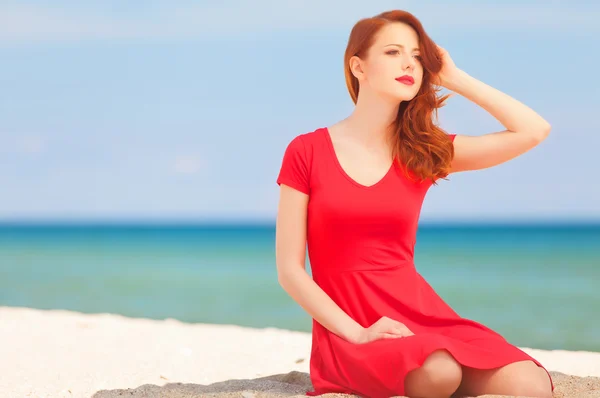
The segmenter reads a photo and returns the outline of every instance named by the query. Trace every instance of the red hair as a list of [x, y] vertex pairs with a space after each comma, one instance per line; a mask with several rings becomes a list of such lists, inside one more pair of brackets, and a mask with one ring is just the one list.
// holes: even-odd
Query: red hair
[[444, 178], [449, 174], [451, 161], [454, 155], [453, 143], [446, 132], [434, 124], [433, 115], [437, 119], [437, 109], [442, 107], [450, 94], [438, 97], [437, 93], [442, 89], [435, 86], [432, 80], [442, 67], [442, 58], [433, 40], [428, 36], [419, 20], [409, 12], [395, 9], [369, 18], [362, 19], [355, 24], [350, 35], [344, 58], [346, 84], [353, 101], [356, 105], [359, 92], [359, 81], [350, 71], [349, 59], [355, 56], [365, 58], [377, 35], [382, 28], [392, 23], [404, 23], [412, 27], [418, 35], [423, 75], [422, 84], [416, 96], [411, 100], [400, 104], [397, 117], [390, 126], [394, 129], [394, 141], [393, 154], [394, 158], [410, 177], [411, 172], [421, 180], [429, 179], [436, 185], [436, 178]]

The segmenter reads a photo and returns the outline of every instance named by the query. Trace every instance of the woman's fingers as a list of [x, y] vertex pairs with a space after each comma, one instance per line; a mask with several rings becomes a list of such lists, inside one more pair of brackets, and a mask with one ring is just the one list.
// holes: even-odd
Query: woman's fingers
[[415, 334], [411, 332], [408, 328], [404, 326], [405, 327], [397, 328], [395, 329], [394, 333], [396, 333], [401, 334], [407, 336]]
[[406, 337], [404, 335], [395, 333], [382, 333], [380, 336], [383, 338], [390, 339]]

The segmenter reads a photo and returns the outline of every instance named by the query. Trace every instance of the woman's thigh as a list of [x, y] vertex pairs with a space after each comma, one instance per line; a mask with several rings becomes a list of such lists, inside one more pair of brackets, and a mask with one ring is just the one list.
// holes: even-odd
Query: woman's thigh
[[453, 396], [459, 397], [464, 396], [475, 396], [488, 394], [507, 395], [514, 395], [532, 397], [552, 397], [551, 383], [548, 375], [546, 371], [531, 361], [527, 360], [512, 363], [503, 367], [483, 370], [463, 366], [462, 380], [458, 390]]

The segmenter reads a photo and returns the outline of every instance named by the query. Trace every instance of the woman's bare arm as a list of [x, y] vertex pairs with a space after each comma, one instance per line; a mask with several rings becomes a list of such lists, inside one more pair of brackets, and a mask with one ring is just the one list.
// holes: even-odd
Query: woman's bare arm
[[497, 89], [486, 84], [471, 76], [457, 67], [446, 50], [438, 46], [442, 56], [443, 66], [437, 78], [437, 82], [444, 87], [461, 95], [484, 109], [504, 126], [505, 130], [486, 134], [479, 136], [472, 136], [457, 134], [454, 140], [454, 149], [455, 153], [451, 168], [451, 172], [483, 169], [498, 165], [514, 158], [530, 150], [546, 139], [550, 132], [551, 128], [550, 124], [536, 112], [524, 104]]
[[480, 106], [494, 116], [507, 130], [477, 136], [457, 135], [454, 141], [455, 155], [452, 165], [452, 172], [483, 169], [498, 165], [514, 158], [534, 148], [548, 136], [551, 128], [550, 124], [529, 107], [506, 94], [462, 72], [457, 79], [448, 84], [449, 88]]
[[343, 311], [314, 281], [307, 272], [305, 267], [306, 247], [306, 225], [308, 196], [282, 183], [280, 189], [280, 195], [276, 225], [276, 262], [279, 282], [283, 289], [314, 319], [333, 333], [350, 342], [355, 342], [364, 328]]

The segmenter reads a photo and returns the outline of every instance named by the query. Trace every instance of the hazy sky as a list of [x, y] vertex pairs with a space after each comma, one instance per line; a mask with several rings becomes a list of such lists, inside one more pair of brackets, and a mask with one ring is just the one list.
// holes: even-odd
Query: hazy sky
[[[353, 105], [345, 87], [342, 60], [350, 29], [361, 18], [396, 8], [406, 9], [420, 18], [431, 37], [448, 50], [459, 68], [531, 106], [554, 126], [549, 138], [534, 150], [504, 165], [485, 170], [455, 174], [430, 190], [423, 207], [422, 220], [523, 220], [527, 219], [600, 220], [600, 185], [597, 174], [600, 152], [598, 54], [600, 9], [599, 2], [547, 1], [542, 2], [426, 1], [281, 0], [161, 1], [128, 2], [118, 1], [5, 1], [0, 2], [0, 220], [17, 219], [274, 220], [279, 192], [275, 182], [286, 145], [294, 136], [336, 123], [351, 113]], [[491, 115], [457, 95], [440, 112], [441, 126], [451, 133], [478, 135], [504, 129]]]

